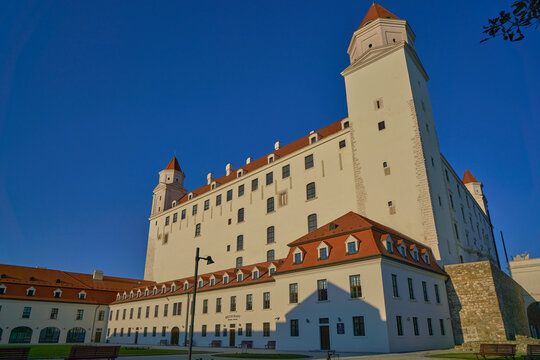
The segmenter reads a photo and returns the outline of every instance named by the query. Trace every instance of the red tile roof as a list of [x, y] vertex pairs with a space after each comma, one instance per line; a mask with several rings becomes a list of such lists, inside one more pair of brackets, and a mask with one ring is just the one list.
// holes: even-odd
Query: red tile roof
[[462, 182], [465, 184], [473, 182], [480, 182], [468, 171], [470, 170], [465, 170], [465, 171]]
[[400, 20], [399, 19], [399, 18], [381, 6], [377, 4], [373, 3], [363, 20], [359, 27], [360, 28], [361, 28], [369, 22], [370, 22], [379, 18], [391, 18]]
[[[275, 154], [279, 158], [283, 157], [310, 145], [309, 140], [309, 134], [268, 154], [245, 165], [237, 169], [229, 175], [225, 175], [219, 178], [215, 179], [216, 183], [222, 185], [237, 178], [237, 171], [241, 169], [248, 173], [264, 166], [268, 164], [268, 155]], [[323, 138], [338, 132], [342, 129], [341, 123], [342, 119], [327, 126], [315, 132]], [[188, 196], [191, 192], [195, 195], [200, 195], [211, 190], [211, 186], [207, 184], [189, 192], [179, 201], [182, 203], [188, 201]]]
[[[349, 212], [341, 217], [288, 244], [291, 248], [287, 257], [279, 268], [278, 273], [334, 264], [376, 256], [383, 256], [443, 274], [445, 273], [437, 264], [429, 248], [402, 234], [392, 229], [353, 212]], [[358, 251], [354, 254], [347, 254], [345, 242], [351, 235], [359, 241]], [[319, 260], [318, 247], [322, 241], [332, 246], [327, 259]], [[429, 256], [429, 264], [422, 259], [416, 261], [411, 255], [412, 245], [416, 246], [420, 254], [428, 252]], [[300, 245], [305, 254], [301, 264], [294, 264], [294, 252]], [[390, 254], [386, 249], [382, 240], [386, 239], [389, 234], [393, 242], [394, 251]], [[400, 255], [397, 248], [401, 243], [405, 243], [407, 250], [405, 258]]]
[[[73, 302], [106, 304], [115, 300], [117, 291], [131, 288], [143, 284], [154, 284], [151, 282], [142, 280], [105, 276], [102, 281], [93, 280], [92, 274], [84, 274], [41, 268], [37, 268], [0, 264], [0, 285], [6, 285], [6, 290], [5, 295], [0, 295], [0, 298], [40, 300], [46, 300], [62, 302]], [[26, 290], [31, 287], [35, 289], [35, 295], [31, 297], [26, 296]], [[86, 299], [82, 300], [78, 300], [78, 294], [82, 291], [86, 292]], [[53, 293], [56, 289], [60, 289], [62, 293], [60, 298], [55, 298]]]
[[173, 157], [168, 164], [165, 169], [166, 170], [176, 170], [181, 172], [182, 171], [177, 160], [176, 156], [173, 156]]

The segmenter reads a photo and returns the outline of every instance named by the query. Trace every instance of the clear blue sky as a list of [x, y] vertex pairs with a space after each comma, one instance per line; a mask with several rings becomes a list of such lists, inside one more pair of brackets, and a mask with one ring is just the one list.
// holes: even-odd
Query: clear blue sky
[[[371, 4], [370, 0], [249, 1], [89, 1], [5, 1], [0, 4], [0, 263], [37, 266], [85, 272], [98, 268], [111, 275], [139, 277], [143, 274], [152, 191], [158, 180], [157, 174], [176, 152], [186, 176], [188, 190], [204, 184], [208, 172], [222, 174], [228, 161], [239, 167], [248, 156], [259, 157], [271, 151], [276, 140], [286, 143], [347, 115], [344, 85], [340, 72], [348, 65], [347, 45]], [[500, 229], [505, 233], [509, 255], [527, 251], [540, 258], [539, 182], [540, 178], [540, 106], [540, 30], [529, 32], [525, 40], [517, 44], [494, 39], [480, 45], [482, 24], [512, 2], [438, 1], [386, 1], [381, 4], [398, 16], [408, 20], [417, 35], [416, 48], [430, 78], [430, 92], [442, 152], [460, 174], [467, 168], [485, 185], [498, 242]]]

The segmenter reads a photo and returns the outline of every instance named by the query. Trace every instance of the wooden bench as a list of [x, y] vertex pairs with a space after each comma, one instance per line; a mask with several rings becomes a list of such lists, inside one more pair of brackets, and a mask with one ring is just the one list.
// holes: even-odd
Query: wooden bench
[[240, 347], [243, 348], [249, 348], [249, 349], [253, 348], [253, 341], [249, 341], [245, 340], [241, 342]]
[[540, 359], [540, 345], [534, 345], [528, 344], [527, 347], [527, 354], [523, 356], [523, 359], [533, 360], [534, 359]]
[[68, 360], [91, 359], [117, 359], [119, 354], [120, 346], [72, 346], [69, 355], [66, 359]]
[[30, 350], [30, 347], [14, 347], [12, 348], [0, 348], [0, 359], [2, 359], [19, 360], [28, 359], [28, 355]]
[[480, 350], [478, 353], [474, 353], [477, 359], [486, 359], [486, 356], [498, 356], [503, 357], [506, 359], [515, 359], [516, 345], [512, 344], [480, 344]]
[[265, 346], [266, 349], [275, 349], [276, 345], [276, 341], [273, 341], [269, 340]]
[[213, 340], [210, 345], [212, 347], [221, 347], [221, 340]]

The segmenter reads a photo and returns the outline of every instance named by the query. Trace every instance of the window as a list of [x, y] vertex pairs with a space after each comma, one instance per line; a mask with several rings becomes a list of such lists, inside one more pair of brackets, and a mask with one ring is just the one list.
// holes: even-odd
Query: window
[[397, 334], [399, 336], [403, 336], [403, 330], [402, 321], [402, 317], [400, 316], [396, 316]]
[[286, 165], [282, 167], [282, 178], [284, 179], [289, 177], [290, 175], [290, 165]]
[[308, 169], [313, 167], [314, 165], [313, 154], [311, 154], [305, 157], [305, 169]]
[[339, 147], [340, 149], [346, 147], [346, 140], [341, 140], [339, 143]]
[[216, 313], [220, 313], [221, 311], [221, 298], [216, 298]]
[[273, 276], [273, 273], [274, 275], [276, 269], [274, 268], [276, 267], [270, 267], [269, 270], [269, 276]]
[[210, 200], [208, 199], [204, 201], [204, 205], [203, 210], [205, 211], [209, 209], [210, 204]]
[[459, 234], [457, 223], [454, 223], [454, 227], [456, 238], [459, 240], [460, 239]]
[[206, 337], [207, 333], [207, 325], [202, 325], [201, 334], [202, 337]]
[[266, 185], [269, 185], [273, 183], [273, 172], [270, 172], [266, 174]]
[[306, 196], [307, 200], [314, 199], [316, 196], [316, 192], [315, 183], [313, 182], [306, 185]]
[[246, 297], [246, 310], [252, 310], [253, 308], [253, 298], [252, 294], [247, 294]]
[[243, 261], [242, 257], [237, 257], [236, 260], [236, 266], [237, 268], [242, 267]]
[[323, 247], [319, 249], [319, 260], [324, 260], [328, 258], [328, 249], [325, 247]]
[[152, 336], [155, 337], [157, 333], [157, 327], [154, 326], [152, 330]]
[[61, 296], [62, 291], [60, 290], [55, 290], [53, 293], [53, 297], [56, 298], [60, 298]]
[[299, 323], [298, 319], [291, 319], [290, 322], [290, 336], [299, 336]]
[[238, 208], [237, 217], [237, 221], [238, 223], [243, 222], [244, 222], [244, 208], [240, 208], [239, 210]]
[[264, 292], [263, 295], [263, 309], [270, 309], [270, 292]]
[[422, 281], [422, 285], [424, 298], [424, 301], [427, 302], [429, 301], [429, 298], [427, 288], [427, 283], [424, 281]]
[[233, 190], [231, 189], [227, 191], [226, 196], [226, 201], [231, 201], [233, 196]]
[[228, 284], [229, 280], [229, 278], [226, 274], [223, 278], [223, 283], [224, 285]]
[[176, 223], [178, 219], [178, 213], [174, 213], [173, 216], [173, 223]]
[[418, 317], [417, 319], [417, 317], [413, 317], [413, 322], [414, 334], [415, 336], [419, 336]]
[[[146, 306], [145, 318], [149, 318], [150, 310], [150, 306]], [[117, 313], [118, 315], [118, 310]]]
[[168, 215], [165, 219], [165, 225], [169, 225], [170, 221], [170, 217]]
[[274, 261], [275, 259], [275, 254], [274, 250], [268, 250], [267, 253], [267, 261]]
[[129, 319], [133, 319], [133, 315], [134, 309], [132, 308], [131, 307], [130, 312]]
[[412, 278], [408, 278], [408, 284], [409, 294], [410, 300], [414, 300], [415, 298], [413, 283], [413, 282]]
[[215, 278], [211, 278], [210, 281], [210, 286], [214, 286], [215, 284]]
[[301, 264], [302, 262], [302, 253], [300, 252], [298, 252], [294, 254], [294, 264]]
[[204, 314], [208, 313], [208, 299], [204, 299], [203, 301], [202, 308], [202, 313]]
[[267, 228], [267, 244], [274, 243], [275, 241], [275, 230], [274, 226], [271, 226]]
[[454, 208], [455, 210], [454, 205], [452, 194], [449, 194], [450, 204], [451, 202], [451, 207], [453, 210]]
[[259, 278], [259, 273], [258, 271], [254, 271], [252, 275], [252, 278], [255, 280]]
[[274, 197], [271, 197], [267, 199], [267, 213], [270, 213], [274, 211], [275, 210], [274, 205]]
[[167, 317], [168, 313], [168, 304], [164, 304], [164, 308], [163, 315], [165, 317]]
[[353, 318], [352, 316], [353, 324], [353, 335], [356, 336], [365, 336], [365, 326], [364, 317], [362, 316], [354, 316]]
[[5, 295], [6, 291], [6, 287], [3, 285], [1, 285], [0, 288], [0, 295]]
[[122, 320], [125, 320], [126, 318], [126, 313], [127, 309], [123, 309], [122, 316]]
[[326, 301], [328, 300], [327, 281], [326, 279], [322, 279], [317, 281], [318, 297], [318, 301]]
[[385, 128], [385, 123], [386, 122], [382, 121], [378, 123], [378, 127], [379, 131], [384, 130]]
[[242, 184], [243, 185], [239, 185], [238, 188], [238, 197], [240, 197], [244, 195], [244, 185]]
[[440, 299], [439, 288], [437, 284], [434, 284], [434, 289], [436, 298], [436, 302], [439, 304], [441, 303]]
[[355, 241], [351, 241], [347, 243], [347, 255], [356, 254], [357, 252], [356, 243]]
[[58, 315], [58, 313], [59, 309], [57, 308], [52, 308], [51, 311], [50, 315], [50, 319], [57, 319]]
[[158, 317], [159, 309], [159, 305], [155, 305], [154, 312], [154, 317], [156, 318]]
[[26, 295], [27, 296], [34, 296], [35, 294], [35, 289], [33, 288], [29, 288], [28, 290], [27, 288]]
[[289, 284], [289, 303], [298, 303], [298, 284], [296, 283], [293, 283]]
[[230, 299], [230, 311], [236, 311], [236, 296], [231, 296]]
[[195, 232], [195, 236], [200, 236], [201, 234], [201, 224], [199, 223], [196, 224]]
[[243, 281], [243, 274], [241, 273], [240, 272], [237, 276], [237, 282], [239, 282]]
[[219, 337], [221, 334], [220, 328], [220, 324], [216, 324], [215, 327], [215, 337]]
[[120, 336], [124, 336], [124, 329], [122, 328], [120, 328]]
[[182, 304], [181, 302], [177, 302], [179, 303], [175, 303], [178, 305], [176, 311], [175, 315], [181, 315], [182, 309]]
[[442, 336], [444, 336], [446, 332], [445, 333], [445, 329], [444, 320], [442, 319], [440, 319], [440, 331]]
[[392, 274], [392, 281], [393, 297], [395, 298], [399, 298], [399, 294], [397, 280], [397, 276], [396, 274]]
[[100, 312], [98, 314], [98, 321], [104, 321], [105, 317], [105, 310], [100, 310]]
[[146, 337], [148, 333], [148, 328], [146, 327], [144, 327], [143, 334], [144, 337]]
[[256, 178], [257, 179], [252, 179], [251, 184], [251, 191], [256, 191], [258, 188], [258, 179]]
[[264, 322], [263, 325], [263, 337], [269, 337], [270, 335], [270, 323], [268, 322]]
[[243, 235], [238, 235], [237, 238], [236, 246], [236, 250], [239, 251], [244, 249], [243, 246]]
[[311, 232], [317, 229], [317, 214], [312, 214], [308, 216], [308, 232]]
[[362, 292], [360, 280], [360, 275], [356, 274], [358, 275], [352, 275], [348, 278], [350, 278], [350, 294], [351, 298], [358, 298], [362, 297]]
[[349, 128], [350, 124], [349, 125], [349, 121], [347, 121], [343, 123], [343, 128], [346, 129], [344, 128]]
[[216, 206], [217, 206], [221, 205], [222, 201], [222, 195], [220, 194], [216, 196]]
[[181, 212], [181, 219], [185, 219], [186, 217], [186, 209], [183, 209]]
[[82, 309], [77, 309], [76, 318], [76, 320], [83, 320], [84, 310]]
[[247, 337], [251, 337], [252, 335], [252, 324], [250, 323], [246, 323], [245, 326], [245, 336]]
[[431, 318], [427, 318], [427, 322], [428, 330], [429, 335], [432, 336], [433, 334], [432, 320]]
[[193, 204], [192, 211], [192, 215], [196, 215], [197, 213], [197, 204], [195, 204], [194, 206]]

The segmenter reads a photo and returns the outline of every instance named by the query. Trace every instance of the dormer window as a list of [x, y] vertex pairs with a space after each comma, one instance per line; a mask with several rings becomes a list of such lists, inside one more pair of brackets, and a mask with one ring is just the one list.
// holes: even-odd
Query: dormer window
[[346, 254], [349, 255], [356, 254], [358, 251], [358, 241], [355, 237], [351, 236], [349, 236], [346, 241]]
[[309, 143], [312, 144], [316, 143], [320, 138], [320, 136], [316, 133], [314, 133], [309, 136]]
[[128, 294], [124, 293], [122, 298], [125, 300], [126, 298], [127, 300], [127, 295]]
[[217, 183], [215, 181], [211, 183], [210, 186], [212, 190], [216, 188], [217, 187]]
[[276, 270], [275, 266], [271, 266], [269, 269], [269, 276], [273, 276]]
[[241, 273], [240, 272], [237, 276], [237, 282], [239, 282], [243, 281], [243, 274]]
[[148, 296], [149, 295], [149, 291], [147, 288], [144, 293], [144, 296]]
[[301, 264], [303, 261], [303, 251], [299, 248], [297, 248], [294, 253], [293, 256], [294, 262], [292, 263], [297, 264]]
[[259, 273], [256, 269], [255, 271], [253, 271], [252, 275], [252, 279], [255, 280], [259, 278]]
[[53, 293], [53, 297], [56, 298], [61, 298], [62, 291], [60, 289], [56, 289]]
[[175, 207], [177, 205], [177, 201], [175, 200], [173, 201], [172, 202], [172, 207]]
[[186, 281], [186, 283], [184, 283], [184, 290], [188, 290], [189, 285]]
[[246, 174], [247, 172], [247, 171], [243, 169], [239, 169], [237, 172], [237, 176], [238, 178]]
[[342, 129], [345, 129], [350, 127], [350, 124], [348, 120], [344, 120], [346, 121], [342, 121]]
[[129, 297], [131, 300], [134, 296], [134, 294], [132, 290], [129, 295]]
[[118, 292], [116, 299], [118, 302], [121, 298], [121, 297], [119, 293]]
[[384, 246], [388, 253], [392, 254], [393, 252], [393, 241], [390, 235], [386, 235], [381, 238], [382, 244]]
[[430, 260], [429, 253], [427, 252], [425, 253], [423, 258], [425, 263], [428, 265], [430, 265]]
[[229, 280], [229, 277], [228, 276], [224, 276], [223, 279], [223, 283], [224, 285], [228, 284]]
[[404, 244], [403, 243], [399, 246], [399, 250], [398, 250], [402, 257], [406, 258], [407, 257], [406, 252], [406, 248]]
[[137, 292], [137, 297], [141, 297], [142, 296], [142, 292], [143, 291], [139, 290]]
[[175, 284], [172, 284], [171, 287], [171, 292], [175, 292], [176, 291], [176, 287]]
[[328, 249], [325, 247], [319, 249], [319, 260], [324, 260], [328, 258]]
[[267, 162], [268, 164], [273, 163], [276, 159], [277, 161], [278, 156], [275, 154], [271, 154], [267, 156]]
[[166, 293], [166, 287], [165, 284], [162, 288], [161, 293], [164, 293], [162, 294]]
[[86, 298], [86, 292], [82, 291], [78, 293], [78, 299], [81, 300], [85, 300]]
[[189, 193], [188, 196], [188, 200], [194, 199], [193, 198], [193, 193]]
[[410, 252], [413, 259], [417, 262], [419, 261], [418, 249], [417, 249], [415, 245], [414, 245], [412, 250]]
[[26, 291], [26, 296], [34, 296], [35, 294], [35, 290], [32, 286], [30, 289], [29, 287]]
[[157, 295], [158, 290], [156, 289], [158, 288], [154, 288], [153, 291], [153, 295]]
[[215, 285], [215, 279], [213, 276], [210, 280], [210, 285], [211, 287]]
[[202, 288], [203, 286], [203, 280], [199, 280], [198, 283], [198, 288]]
[[6, 293], [6, 286], [2, 284], [1, 286], [0, 284], [0, 295], [5, 295]]

